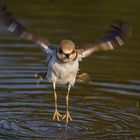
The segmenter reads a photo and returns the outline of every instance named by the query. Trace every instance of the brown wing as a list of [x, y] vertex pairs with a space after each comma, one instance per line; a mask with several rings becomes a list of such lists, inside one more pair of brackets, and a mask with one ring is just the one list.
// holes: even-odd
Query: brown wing
[[79, 54], [82, 57], [80, 58], [84, 58], [88, 56], [94, 52], [101, 51], [113, 50], [114, 49], [118, 47], [123, 45], [124, 44], [124, 40], [128, 37], [130, 36], [131, 32], [131, 30], [127, 23], [126, 23], [122, 21], [118, 20], [113, 22], [115, 23], [111, 25], [110, 28], [100, 40], [95, 43], [87, 44], [83, 46], [83, 47], [78, 50]]
[[34, 34], [27, 30], [25, 26], [16, 19], [13, 15], [8, 9], [6, 5], [3, 5], [1, 2], [0, 4], [0, 17], [2, 22], [8, 27], [8, 31], [12, 32], [17, 33], [21, 36], [20, 37], [25, 39], [30, 40], [35, 43], [41, 46], [46, 49], [47, 49], [49, 44], [48, 40], [41, 38], [36, 37]]

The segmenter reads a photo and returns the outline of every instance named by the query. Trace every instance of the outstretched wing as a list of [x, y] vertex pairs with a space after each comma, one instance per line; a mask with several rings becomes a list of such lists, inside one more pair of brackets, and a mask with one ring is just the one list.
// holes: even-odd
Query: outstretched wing
[[8, 31], [12, 32], [17, 33], [21, 36], [20, 37], [31, 41], [39, 45], [45, 49], [47, 53], [49, 50], [49, 44], [48, 40], [41, 38], [37, 37], [32, 33], [26, 29], [27, 28], [23, 26], [22, 23], [19, 22], [8, 9], [6, 5], [3, 5], [1, 2], [0, 5], [0, 17], [1, 19], [8, 28]]
[[124, 22], [119, 20], [114, 21], [114, 24], [111, 25], [110, 28], [100, 40], [95, 43], [87, 44], [82, 47], [83, 48], [78, 49], [79, 55], [82, 57], [80, 58], [84, 58], [95, 52], [99, 51], [103, 51], [112, 50], [118, 47], [123, 45], [124, 44], [124, 40], [128, 37], [130, 36], [131, 32], [131, 30], [127, 23]]

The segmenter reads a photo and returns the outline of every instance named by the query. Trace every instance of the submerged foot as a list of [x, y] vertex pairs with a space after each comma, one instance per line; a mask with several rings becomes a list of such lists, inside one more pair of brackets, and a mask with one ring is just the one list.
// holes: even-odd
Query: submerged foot
[[58, 119], [56, 120], [60, 121], [60, 119], [62, 116], [56, 109], [53, 116], [53, 120]]
[[69, 111], [66, 111], [66, 113], [62, 118], [62, 120], [66, 119], [66, 123], [67, 125], [69, 121], [72, 121], [72, 119], [70, 115]]

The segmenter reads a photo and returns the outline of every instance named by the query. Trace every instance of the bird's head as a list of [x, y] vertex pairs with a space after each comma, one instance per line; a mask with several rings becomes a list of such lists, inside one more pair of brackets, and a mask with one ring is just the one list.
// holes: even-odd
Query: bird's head
[[75, 47], [75, 43], [73, 41], [69, 40], [62, 40], [60, 43], [59, 47], [58, 48], [57, 54], [58, 58], [64, 62], [69, 62], [75, 60], [77, 56], [77, 53]]

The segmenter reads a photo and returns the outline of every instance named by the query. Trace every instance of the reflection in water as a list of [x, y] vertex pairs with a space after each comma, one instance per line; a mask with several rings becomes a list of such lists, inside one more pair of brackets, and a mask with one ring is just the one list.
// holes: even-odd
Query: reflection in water
[[[113, 52], [101, 53], [96, 54], [85, 60], [81, 65], [82, 71], [87, 72], [91, 75], [91, 80], [89, 83], [75, 86], [72, 90], [70, 98], [70, 108], [71, 114], [74, 120], [67, 128], [64, 121], [52, 121], [53, 103], [52, 85], [42, 81], [38, 87], [37, 84], [37, 80], [35, 77], [35, 73], [47, 71], [42, 51], [36, 46], [18, 38], [18, 37], [7, 32], [5, 28], [1, 25], [0, 28], [0, 106], [0, 138], [3, 139], [56, 139], [139, 139], [140, 137], [139, 130], [140, 132], [140, 91], [139, 66], [138, 41], [135, 34], [125, 47]], [[51, 5], [51, 1], [47, 11], [41, 11], [38, 13], [34, 10], [38, 7], [43, 8], [47, 7], [43, 3], [35, 4], [36, 8], [32, 7], [29, 14], [26, 10], [23, 16], [28, 15], [28, 19], [23, 19], [32, 29], [39, 34], [47, 34], [53, 42], [69, 37], [81, 44], [86, 40], [90, 41], [105, 30], [106, 22], [101, 24], [101, 18], [108, 18], [112, 19], [112, 14], [108, 15], [109, 8], [105, 9], [104, 2], [100, 7], [101, 12], [98, 14], [98, 8], [91, 4], [92, 6], [83, 2], [79, 5], [73, 6], [73, 12], [70, 12], [70, 8], [60, 10], [61, 5], [56, 5], [56, 10], [52, 12]], [[61, 113], [65, 114], [65, 103], [66, 87], [58, 87], [59, 97], [59, 108]], [[120, 16], [127, 18], [131, 22], [132, 17], [134, 23], [137, 19], [134, 16], [128, 15], [124, 13]], [[119, 16], [116, 12], [117, 12], [110, 7], [110, 11], [113, 10], [113, 15]], [[32, 1], [28, 1], [28, 6], [33, 6]], [[19, 8], [13, 6], [16, 12]], [[33, 15], [38, 19], [31, 19]], [[22, 11], [19, 15], [22, 19]], [[123, 11], [124, 9], [120, 7], [120, 11]], [[93, 20], [93, 16], [98, 18]], [[134, 48], [132, 52], [131, 45]], [[95, 5], [99, 5], [98, 1]], [[65, 2], [63, 6], [67, 6]], [[46, 18], [51, 17], [49, 20]], [[46, 30], [46, 24], [48, 28]]]

